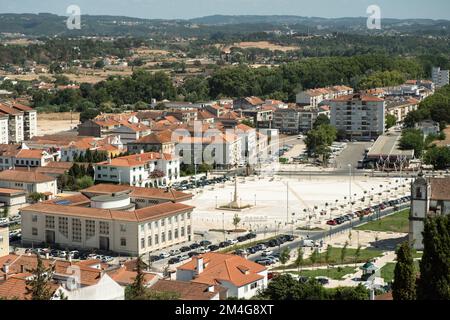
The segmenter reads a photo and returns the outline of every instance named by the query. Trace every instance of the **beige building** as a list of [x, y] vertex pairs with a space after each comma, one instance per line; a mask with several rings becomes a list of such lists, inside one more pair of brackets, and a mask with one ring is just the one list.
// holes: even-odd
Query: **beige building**
[[42, 174], [35, 171], [11, 170], [0, 171], [0, 188], [15, 189], [20, 189], [25, 191], [29, 194], [30, 193], [40, 193], [44, 195], [47, 199], [51, 198], [57, 194], [57, 179], [53, 177]]
[[193, 207], [179, 203], [168, 202], [136, 210], [129, 195], [120, 194], [109, 196], [104, 195], [91, 198], [89, 207], [68, 203], [63, 204], [47, 203], [40, 203], [21, 209], [22, 221], [22, 243], [27, 244], [39, 245], [44, 243], [79, 249], [98, 249], [106, 251], [112, 251], [126, 255], [140, 255], [192, 240], [193, 239], [192, 218]]
[[0, 258], [9, 254], [9, 231], [8, 227], [0, 227]]

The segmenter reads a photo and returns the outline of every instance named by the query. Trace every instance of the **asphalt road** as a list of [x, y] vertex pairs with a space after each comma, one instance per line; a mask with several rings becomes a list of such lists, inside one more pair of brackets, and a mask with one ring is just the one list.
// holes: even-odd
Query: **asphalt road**
[[[359, 226], [376, 218], [380, 219], [381, 218], [391, 214], [409, 207], [410, 205], [408, 202], [403, 204], [399, 205], [397, 211], [392, 207], [387, 208], [379, 213], [375, 213], [370, 216], [366, 216], [361, 220], [358, 218], [340, 225], [332, 226], [330, 230], [318, 232], [314, 232], [309, 235], [308, 239], [313, 240], [317, 242], [326, 238], [332, 236], [336, 234], [341, 233], [355, 227]], [[298, 238], [291, 242], [287, 242], [283, 244], [277, 248], [269, 248], [275, 253], [279, 253], [285, 248], [292, 250], [296, 249], [303, 244], [303, 238]], [[254, 261], [261, 259], [262, 257], [261, 253], [257, 253], [249, 256], [248, 255], [248, 259]]]

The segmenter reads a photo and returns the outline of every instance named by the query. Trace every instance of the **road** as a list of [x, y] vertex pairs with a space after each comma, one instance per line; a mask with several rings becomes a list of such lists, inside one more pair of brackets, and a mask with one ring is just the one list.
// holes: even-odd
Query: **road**
[[[406, 204], [399, 205], [397, 211], [392, 207], [387, 208], [379, 213], [379, 214], [376, 213], [371, 216], [365, 216], [362, 220], [358, 219], [353, 220], [337, 226], [332, 226], [330, 230], [311, 233], [307, 239], [318, 241], [325, 239], [326, 237], [330, 237], [336, 234], [341, 233], [348, 230], [361, 225], [374, 219], [378, 215], [378, 219], [382, 218], [386, 216], [402, 210], [407, 208], [411, 205], [408, 203], [404, 203]], [[285, 248], [292, 250], [296, 250], [300, 246], [302, 245], [304, 239], [300, 237], [292, 242], [288, 242], [283, 244], [276, 249], [272, 249], [274, 253], [278, 253]], [[261, 253], [256, 253], [248, 257], [249, 260], [255, 261], [263, 258]]]

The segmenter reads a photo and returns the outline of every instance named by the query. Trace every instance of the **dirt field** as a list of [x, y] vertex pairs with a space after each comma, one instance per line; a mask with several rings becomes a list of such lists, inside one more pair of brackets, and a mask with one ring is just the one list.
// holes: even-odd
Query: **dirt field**
[[437, 146], [442, 147], [450, 145], [450, 126], [444, 130], [444, 132], [446, 137], [445, 140], [436, 140], [432, 142]]
[[38, 135], [42, 135], [55, 134], [61, 132], [68, 131], [72, 131], [76, 128], [79, 123], [79, 113], [72, 113], [72, 121], [70, 113], [48, 113], [46, 114], [38, 114]]
[[[251, 48], [268, 49], [272, 51], [273, 51], [277, 50], [286, 52], [300, 49], [299, 47], [295, 46], [284, 46], [271, 43], [267, 41], [260, 41], [256, 42], [244, 42], [236, 43], [232, 46], [239, 47], [244, 49]], [[227, 47], [223, 49], [225, 50], [229, 50], [230, 48], [231, 47]]]

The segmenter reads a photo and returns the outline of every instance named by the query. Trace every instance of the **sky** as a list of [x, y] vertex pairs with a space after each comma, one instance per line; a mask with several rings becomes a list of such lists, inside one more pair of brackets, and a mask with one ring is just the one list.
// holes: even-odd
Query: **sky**
[[31, 13], [48, 12], [66, 16], [66, 10], [69, 5], [79, 5], [82, 14], [101, 15], [116, 15], [154, 19], [186, 19], [216, 14], [229, 15], [287, 15], [310, 16], [330, 18], [337, 17], [356, 17], [369, 16], [366, 12], [369, 5], [379, 5], [382, 18], [409, 18], [450, 19], [450, 0], [445, 0], [0, 0], [0, 13]]

